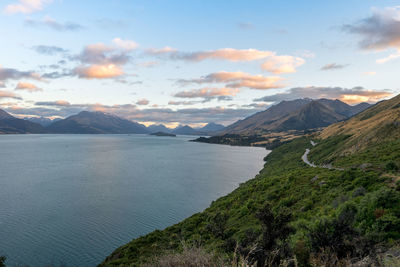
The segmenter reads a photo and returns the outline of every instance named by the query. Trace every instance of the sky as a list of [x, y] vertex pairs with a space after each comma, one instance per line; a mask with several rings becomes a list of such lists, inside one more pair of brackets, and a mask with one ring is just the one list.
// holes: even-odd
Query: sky
[[84, 110], [105, 112], [145, 124], [163, 123], [170, 127], [186, 124], [197, 127], [213, 121], [226, 125], [262, 110], [281, 101], [307, 97], [337, 99], [352, 105], [362, 102], [373, 103], [400, 93], [399, 75], [400, 65], [400, 6], [398, 1], [373, 0], [299, 1], [282, 1], [196, 0], [192, 1], [132, 0], [0, 0], [0, 108], [18, 117], [33, 117], [64, 118]]

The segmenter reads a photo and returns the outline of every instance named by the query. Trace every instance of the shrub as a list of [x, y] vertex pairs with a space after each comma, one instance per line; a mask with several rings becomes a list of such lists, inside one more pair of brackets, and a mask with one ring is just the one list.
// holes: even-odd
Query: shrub
[[398, 171], [399, 169], [399, 168], [395, 162], [391, 161], [390, 163], [389, 161], [386, 165], [386, 170], [389, 171]]

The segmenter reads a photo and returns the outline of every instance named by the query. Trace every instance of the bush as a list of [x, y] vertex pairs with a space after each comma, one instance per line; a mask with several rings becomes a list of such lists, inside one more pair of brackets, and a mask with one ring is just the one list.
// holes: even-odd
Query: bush
[[388, 162], [386, 165], [386, 170], [389, 171], [398, 171], [399, 169], [399, 168], [395, 162]]

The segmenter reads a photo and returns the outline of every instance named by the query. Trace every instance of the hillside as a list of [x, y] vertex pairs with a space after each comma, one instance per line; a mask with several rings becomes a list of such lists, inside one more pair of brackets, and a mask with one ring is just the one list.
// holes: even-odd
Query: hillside
[[[215, 201], [205, 210], [190, 217], [185, 220], [162, 231], [158, 230], [133, 240], [129, 243], [116, 249], [100, 266], [139, 266], [150, 263], [146, 266], [156, 266], [190, 258], [189, 262], [197, 261], [205, 258], [214, 260], [218, 266], [241, 266], [245, 264], [265, 265], [294, 264], [301, 266], [348, 266], [352, 264], [359, 266], [399, 266], [400, 260], [396, 258], [399, 252], [396, 242], [400, 241], [400, 139], [396, 137], [398, 133], [398, 97], [391, 100], [382, 102], [358, 115], [347, 122], [340, 122], [329, 127], [319, 135], [306, 136], [296, 139], [273, 150], [266, 158], [266, 165], [259, 175], [243, 184], [230, 194]], [[334, 163], [344, 169], [342, 170], [307, 166], [301, 158], [307, 148], [311, 150], [312, 160], [316, 162], [319, 156], [324, 161], [339, 151], [352, 151], [340, 155]], [[368, 145], [351, 150], [353, 144], [351, 140], [364, 140]], [[379, 140], [367, 139], [379, 131]], [[315, 147], [311, 145], [311, 140], [319, 142]], [[360, 130], [352, 123], [358, 123]], [[374, 127], [367, 124], [375, 122]]]
[[39, 124], [28, 121], [21, 119], [16, 118], [6, 112], [2, 110], [0, 110], [0, 134], [16, 134], [37, 133], [42, 133], [44, 132], [44, 128]]
[[[352, 164], [352, 161], [344, 160], [345, 156], [353, 158], [358, 154], [364, 155], [362, 161], [374, 161], [377, 159], [365, 157], [365, 151], [371, 149], [375, 149], [380, 151], [380, 155], [388, 157], [390, 152], [397, 147], [392, 144], [397, 142], [400, 138], [400, 95], [389, 100], [383, 101], [359, 114], [346, 121], [332, 125], [323, 130], [319, 136], [321, 145], [310, 155], [316, 160], [327, 163], [347, 165]], [[327, 154], [324, 150], [324, 146], [330, 146], [334, 144]], [[385, 153], [388, 155], [381, 155]]]
[[46, 128], [46, 133], [71, 134], [138, 134], [149, 133], [145, 126], [113, 115], [100, 112], [93, 112], [83, 111], [76, 115], [71, 116], [67, 118], [53, 123]]
[[338, 100], [320, 99], [316, 100], [306, 99], [298, 99], [290, 101], [283, 101], [278, 104], [271, 107], [266, 110], [253, 115], [228, 126], [220, 132], [221, 135], [226, 134], [242, 134], [247, 135], [252, 134], [263, 134], [266, 132], [276, 132], [290, 130], [309, 130], [315, 128], [323, 127], [350, 117], [371, 106], [366, 103], [362, 103], [355, 106], [352, 106]]

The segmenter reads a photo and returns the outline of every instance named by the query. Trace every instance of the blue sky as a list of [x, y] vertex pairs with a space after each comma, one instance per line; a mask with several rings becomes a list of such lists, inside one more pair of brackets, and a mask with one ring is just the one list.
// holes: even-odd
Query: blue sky
[[0, 107], [17, 116], [65, 117], [83, 110], [97, 110], [111, 113], [147, 124], [163, 122], [171, 126], [182, 124], [200, 125], [211, 121], [227, 124], [261, 110], [278, 101], [302, 97], [340, 99], [350, 104], [356, 104], [363, 101], [373, 102], [400, 93], [397, 76], [400, 62], [400, 9], [397, 1], [187, 1], [130, 1], [126, 0], [92, 1], [56, 0], [1, 0], [0, 31], [2, 35], [0, 46]]

